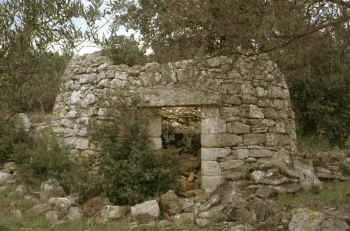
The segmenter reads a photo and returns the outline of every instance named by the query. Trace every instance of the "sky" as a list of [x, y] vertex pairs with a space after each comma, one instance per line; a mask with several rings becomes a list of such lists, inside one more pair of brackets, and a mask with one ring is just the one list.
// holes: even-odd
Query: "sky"
[[[83, 41], [75, 50], [75, 54], [78, 55], [82, 55], [92, 53], [96, 51], [101, 50], [101, 47], [97, 46], [94, 42], [90, 41]], [[112, 21], [112, 17], [105, 17], [98, 21], [97, 20], [97, 24], [99, 28], [98, 32], [98, 36], [101, 38], [104, 36], [109, 37], [110, 34], [109, 27]], [[87, 27], [83, 19], [77, 19], [73, 22], [84, 31]], [[136, 32], [134, 31], [126, 31], [126, 29], [122, 27], [121, 27], [117, 33], [119, 34], [117, 35], [126, 35], [130, 36], [132, 34]], [[88, 0], [82, 0], [82, 1], [87, 7], [89, 4]], [[106, 5], [102, 5], [101, 10], [104, 10], [106, 7]], [[137, 38], [137, 33], [136, 36]]]

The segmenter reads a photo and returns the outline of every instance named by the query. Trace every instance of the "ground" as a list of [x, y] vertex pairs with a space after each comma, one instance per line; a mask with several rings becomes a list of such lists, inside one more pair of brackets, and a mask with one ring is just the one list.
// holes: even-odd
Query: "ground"
[[[177, 222], [174, 220], [170, 222], [163, 221], [164, 216], [159, 217], [159, 223], [144, 225], [138, 225], [134, 222], [125, 223], [114, 221], [110, 221], [104, 224], [96, 224], [86, 217], [75, 221], [53, 225], [49, 218], [35, 215], [32, 209], [38, 202], [45, 199], [38, 194], [30, 199], [25, 192], [28, 188], [21, 191], [21, 184], [13, 184], [8, 187], [0, 186], [0, 231], [4, 231], [31, 230], [35, 231], [48, 230], [80, 230], [84, 231], [111, 230], [133, 230], [137, 231], [176, 230], [206, 230], [210, 231], [219, 230], [237, 231], [244, 230], [288, 230], [288, 225], [291, 221], [292, 217], [292, 211], [298, 208], [306, 208], [311, 211], [316, 211], [341, 220], [349, 224], [350, 220], [349, 213], [350, 215], [350, 180], [323, 179], [323, 190], [312, 190], [308, 192], [302, 191], [291, 194], [281, 194], [265, 200], [274, 207], [274, 211], [280, 212], [281, 219], [274, 228], [271, 222], [257, 222], [250, 225], [251, 229], [243, 229], [239, 220], [223, 221], [214, 217], [206, 228], [201, 228], [190, 222]], [[331, 156], [344, 156], [347, 150], [341, 151], [337, 150], [317, 151], [313, 150], [314, 162], [322, 165], [326, 159], [330, 165], [334, 164], [331, 157], [325, 157], [326, 153]], [[301, 155], [312, 155], [308, 151], [298, 153]], [[319, 161], [319, 155], [323, 154], [324, 161]], [[255, 211], [258, 217], [261, 212], [261, 208]], [[347, 169], [341, 169], [345, 175], [348, 174]], [[242, 219], [250, 219], [243, 216]], [[266, 210], [262, 212], [266, 214]]]

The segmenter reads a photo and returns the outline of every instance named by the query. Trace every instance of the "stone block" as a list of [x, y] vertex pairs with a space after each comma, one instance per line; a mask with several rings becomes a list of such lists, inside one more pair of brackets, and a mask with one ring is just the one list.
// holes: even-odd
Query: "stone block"
[[250, 126], [241, 122], [234, 122], [230, 123], [230, 126], [228, 126], [228, 132], [231, 133], [238, 134], [242, 134], [249, 133], [250, 131]]
[[278, 113], [272, 108], [267, 108], [265, 109], [264, 110], [264, 114], [265, 118], [270, 119], [277, 119], [278, 117]]
[[284, 99], [286, 97], [285, 93], [281, 87], [273, 86], [272, 85], [270, 92], [270, 96], [271, 98], [275, 98]]
[[160, 137], [162, 132], [161, 116], [159, 115], [153, 115], [149, 120], [148, 128], [148, 132], [149, 136], [154, 137]]
[[259, 158], [260, 157], [271, 157], [273, 156], [275, 152], [272, 151], [268, 149], [253, 149], [249, 150], [249, 157]]
[[82, 74], [84, 75], [80, 75], [80, 79], [79, 80], [80, 84], [84, 84], [93, 83], [96, 81], [97, 77], [95, 74], [88, 75], [86, 74]]
[[221, 90], [222, 90], [224, 94], [233, 95], [240, 95], [241, 93], [241, 89], [240, 85], [239, 85], [235, 83], [226, 83], [222, 84]]
[[89, 140], [85, 138], [78, 138], [75, 140], [76, 148], [78, 149], [85, 150], [89, 148]]
[[158, 150], [162, 149], [162, 141], [161, 137], [152, 137], [148, 138], [150, 139], [152, 149], [154, 150]]
[[234, 95], [224, 95], [223, 97], [223, 101], [225, 104], [234, 105], [238, 106], [242, 104], [242, 101], [240, 96]]
[[278, 144], [281, 145], [289, 145], [291, 142], [291, 137], [287, 135], [278, 134], [277, 136], [276, 134], [276, 136], [278, 140]]
[[256, 89], [257, 96], [260, 97], [265, 97], [267, 93], [267, 92], [264, 88], [258, 87]]
[[201, 133], [204, 134], [210, 134], [225, 133], [226, 129], [226, 122], [223, 120], [219, 118], [206, 118], [208, 119], [203, 119], [201, 122]]
[[113, 220], [122, 218], [126, 216], [130, 209], [128, 206], [115, 206], [107, 205], [103, 207], [101, 211], [101, 216], [103, 220]]
[[247, 149], [237, 149], [232, 151], [233, 156], [240, 160], [245, 159], [249, 157], [249, 150]]
[[266, 136], [266, 146], [271, 147], [276, 145], [278, 141], [276, 135], [272, 133], [267, 133]]
[[277, 133], [286, 133], [286, 125], [283, 121], [279, 121], [281, 122], [276, 123], [275, 130]]
[[256, 91], [252, 85], [247, 83], [243, 84], [241, 86], [241, 91], [242, 95], [255, 95]]
[[131, 214], [133, 217], [142, 216], [149, 216], [153, 218], [157, 218], [158, 217], [160, 213], [160, 209], [157, 201], [155, 200], [150, 200], [152, 201], [148, 201], [138, 204], [134, 205], [136, 206], [131, 207]]
[[221, 163], [220, 164], [221, 168], [223, 171], [227, 170], [236, 169], [241, 167], [246, 163], [242, 160], [227, 160]]
[[272, 107], [278, 110], [280, 110], [284, 108], [285, 107], [285, 103], [284, 100], [276, 99], [274, 100], [272, 100], [271, 105]]
[[229, 148], [201, 148], [201, 160], [204, 161], [215, 161], [219, 158], [222, 158], [227, 156], [230, 155], [231, 151], [231, 149]]
[[257, 104], [258, 100], [259, 99], [254, 96], [248, 95], [242, 95], [242, 96], [241, 98], [243, 103], [246, 104]]
[[242, 137], [237, 135], [231, 134], [222, 134], [221, 143], [221, 147], [227, 147], [236, 146], [242, 143]]
[[202, 106], [201, 109], [201, 117], [204, 118], [216, 118], [220, 117], [220, 111], [218, 107], [210, 106]]
[[201, 170], [202, 176], [220, 176], [221, 174], [221, 169], [219, 163], [216, 161], [202, 161], [201, 164]]
[[81, 92], [82, 91], [73, 91], [70, 97], [70, 102], [72, 105], [77, 104], [80, 102]]
[[225, 107], [221, 109], [222, 113], [222, 116], [225, 118], [229, 118], [237, 116], [240, 114], [240, 108], [238, 107]]
[[243, 136], [243, 143], [246, 145], [257, 145], [264, 144], [266, 142], [266, 138], [265, 134], [247, 134]]
[[242, 143], [242, 137], [234, 134], [223, 133], [225, 134], [201, 134], [201, 145], [202, 147], [215, 148], [219, 148], [236, 146]]
[[215, 148], [216, 147], [221, 147], [221, 136], [218, 134], [201, 134], [201, 146], [204, 147], [211, 147]]
[[204, 191], [208, 193], [213, 193], [218, 187], [224, 183], [224, 177], [222, 176], [202, 176], [202, 182], [201, 186]]
[[264, 118], [264, 114], [262, 110], [263, 109], [261, 109], [255, 105], [249, 105], [248, 112], [248, 117], [251, 118], [263, 119]]

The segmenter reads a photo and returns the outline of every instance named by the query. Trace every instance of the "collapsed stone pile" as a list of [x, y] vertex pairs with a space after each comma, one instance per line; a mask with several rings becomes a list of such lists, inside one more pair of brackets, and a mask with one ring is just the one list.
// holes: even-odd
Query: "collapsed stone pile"
[[[179, 197], [174, 191], [170, 191], [157, 198], [132, 206], [124, 206], [112, 205], [105, 197], [95, 197], [82, 204], [77, 204], [78, 198], [73, 195], [65, 195], [58, 182], [52, 179], [42, 183], [39, 190], [35, 190], [30, 186], [23, 184], [14, 163], [6, 163], [0, 171], [0, 196], [6, 195], [14, 200], [20, 198], [33, 207], [21, 208], [17, 206], [10, 207], [8, 213], [18, 218], [31, 214], [44, 217], [52, 224], [57, 225], [81, 219], [86, 217], [91, 224], [111, 222], [120, 222], [128, 225], [131, 229], [139, 227], [156, 225], [163, 230], [172, 230], [176, 227], [184, 224], [193, 223], [206, 230], [206, 226], [215, 227], [219, 230], [236, 231], [271, 230], [292, 231], [316, 230], [325, 231], [331, 230], [338, 231], [347, 231], [350, 227], [350, 215], [339, 208], [324, 208], [320, 210], [312, 210], [301, 205], [287, 204], [281, 205], [276, 198], [279, 192], [269, 185], [260, 186], [257, 190], [238, 183], [235, 189], [229, 196], [218, 192], [210, 196], [204, 193], [188, 198]], [[337, 155], [339, 162], [350, 158], [350, 153], [338, 152], [327, 152], [331, 158]], [[337, 180], [340, 178], [328, 177], [327, 180]], [[336, 175], [346, 178], [340, 171]], [[309, 158], [306, 162], [314, 160]], [[318, 162], [324, 165], [326, 162]]]

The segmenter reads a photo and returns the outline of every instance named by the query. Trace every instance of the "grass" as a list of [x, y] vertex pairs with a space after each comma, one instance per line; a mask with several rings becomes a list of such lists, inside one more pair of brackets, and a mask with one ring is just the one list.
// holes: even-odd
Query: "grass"
[[[25, 211], [33, 207], [36, 203], [32, 201], [23, 198], [22, 196], [10, 194], [11, 189], [9, 189], [0, 193], [0, 231], [17, 231], [21, 230], [32, 231], [83, 231], [87, 230], [92, 231], [102, 231], [100, 230], [109, 231], [127, 231], [131, 228], [126, 224], [119, 223], [115, 221], [110, 222], [106, 224], [97, 224], [89, 222], [88, 219], [84, 218], [79, 220], [57, 225], [50, 224], [44, 217], [44, 215], [39, 216], [26, 212]], [[167, 230], [189, 230], [197, 231], [202, 230], [192, 224], [185, 224], [182, 226], [175, 226], [168, 228], [167, 226]], [[143, 225], [132, 230], [139, 231], [158, 231], [165, 230], [161, 227], [156, 225], [153, 226]], [[14, 209], [18, 209], [22, 211], [22, 216], [21, 218], [13, 216], [11, 213]]]
[[325, 183], [324, 187], [321, 191], [317, 192], [301, 192], [294, 194], [283, 194], [278, 197], [278, 201], [283, 205], [289, 205], [301, 207], [306, 207], [317, 210], [327, 208], [335, 208], [350, 211], [350, 180], [343, 182], [339, 182]]

